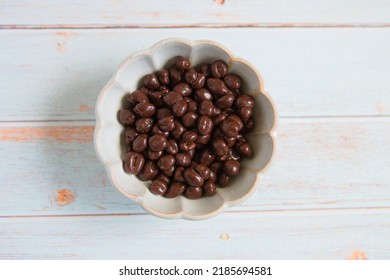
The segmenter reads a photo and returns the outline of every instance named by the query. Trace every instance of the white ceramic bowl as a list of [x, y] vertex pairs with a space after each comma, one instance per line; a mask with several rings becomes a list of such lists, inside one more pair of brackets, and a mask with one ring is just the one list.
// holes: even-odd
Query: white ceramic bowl
[[[250, 196], [261, 182], [262, 172], [269, 163], [274, 151], [274, 131], [277, 119], [275, 107], [268, 95], [264, 92], [262, 78], [256, 69], [249, 63], [235, 56], [223, 46], [211, 41], [193, 41], [178, 39], [168, 39], [159, 42], [150, 48], [136, 53], [126, 58], [120, 65], [110, 81], [106, 85], [99, 94], [96, 105], [96, 124], [94, 138], [95, 149], [100, 160], [106, 169], [111, 182], [115, 186], [126, 196], [138, 203], [147, 211], [157, 216], [167, 218], [184, 218], [194, 220], [209, 218], [218, 214], [228, 207], [240, 203]], [[124, 96], [138, 87], [140, 79], [145, 75], [173, 64], [173, 58], [179, 55], [190, 58], [192, 65], [212, 62], [220, 58], [228, 64], [230, 73], [239, 74], [242, 78], [242, 92], [252, 95], [255, 100], [254, 116], [255, 120], [255, 128], [247, 137], [254, 150], [254, 158], [242, 160], [242, 168], [238, 176], [233, 178], [226, 188], [217, 188], [216, 195], [195, 200], [180, 196], [173, 199], [169, 199], [154, 195], [147, 189], [148, 182], [141, 182], [136, 176], [125, 173], [123, 169], [122, 161], [125, 151], [122, 138], [124, 129], [117, 119], [117, 113], [124, 103]]]

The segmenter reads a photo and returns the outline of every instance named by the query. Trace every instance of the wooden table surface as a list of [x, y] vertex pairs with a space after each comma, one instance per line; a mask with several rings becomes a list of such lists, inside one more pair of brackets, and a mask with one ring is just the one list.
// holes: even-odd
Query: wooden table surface
[[[0, 1], [0, 259], [7, 259], [255, 259], [390, 259], [390, 1], [345, 0], [287, 1], [246, 0], [152, 1], [117, 0], [53, 1], [46, 0], [34, 1]], [[280, 116], [278, 125], [277, 152], [256, 193], [248, 201], [206, 221], [165, 220], [149, 215], [140, 207], [120, 194], [109, 182], [102, 166], [98, 161], [93, 148], [94, 106], [98, 93], [124, 57], [168, 37], [215, 40], [254, 64], [263, 76], [266, 89], [275, 101]]]

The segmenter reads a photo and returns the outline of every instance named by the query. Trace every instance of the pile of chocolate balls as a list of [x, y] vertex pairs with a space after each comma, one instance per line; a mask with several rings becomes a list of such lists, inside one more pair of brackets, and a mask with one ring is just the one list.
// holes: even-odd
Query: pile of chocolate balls
[[254, 128], [254, 120], [252, 115], [254, 106], [254, 100], [252, 96], [241, 92], [241, 77], [228, 73], [228, 67], [226, 63], [220, 60], [193, 68], [189, 59], [179, 56], [175, 60], [175, 64], [169, 69], [163, 69], [147, 75], [143, 79], [143, 87], [126, 95], [127, 106], [119, 111], [119, 121], [125, 126], [125, 142], [127, 146], [127, 152], [124, 158], [124, 169], [126, 173], [135, 174], [141, 181], [151, 181], [149, 189], [153, 194], [171, 198], [183, 195], [191, 199], [214, 195], [218, 187], [228, 187], [230, 178], [238, 175], [240, 171], [242, 158], [251, 158], [253, 154], [252, 147], [244, 136]]

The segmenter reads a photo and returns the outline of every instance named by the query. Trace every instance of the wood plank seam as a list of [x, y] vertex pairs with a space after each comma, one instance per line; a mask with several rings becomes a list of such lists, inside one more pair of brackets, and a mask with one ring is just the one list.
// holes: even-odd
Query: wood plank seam
[[13, 30], [22, 29], [91, 29], [137, 29], [141, 28], [154, 29], [165, 29], [188, 28], [390, 28], [390, 23], [369, 23], [351, 24], [345, 23], [341, 24], [339, 23], [335, 24], [329, 23], [246, 23], [242, 24], [232, 23], [226, 23], [222, 24], [214, 23], [201, 23], [199, 24], [160, 24], [156, 25], [152, 24], [111, 24], [107, 25], [103, 24], [59, 24], [37, 25], [0, 24], [0, 29], [9, 29]]
[[[367, 213], [368, 212], [383, 211], [385, 212], [390, 211], [390, 207], [357, 207], [353, 208], [331, 208], [327, 209], [323, 208], [301, 209], [286, 209], [264, 210], [228, 210], [223, 213], [236, 214], [242, 213], [263, 214], [289, 213], [300, 213], [323, 212], [345, 212], [343, 213], [358, 211]], [[0, 216], [0, 219], [19, 218], [56, 218], [89, 217], [124, 216], [133, 216], [152, 215], [148, 213], [105, 213], [101, 214], [97, 213], [92, 214], [65, 214], [43, 215], [12, 215]]]

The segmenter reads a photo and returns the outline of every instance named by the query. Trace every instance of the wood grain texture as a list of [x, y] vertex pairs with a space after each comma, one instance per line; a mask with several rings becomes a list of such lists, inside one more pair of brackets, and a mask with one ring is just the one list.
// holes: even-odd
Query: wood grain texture
[[2, 237], [0, 243], [0, 259], [206, 259], [355, 259], [363, 256], [367, 259], [390, 259], [390, 240], [385, 237], [390, 235], [390, 212], [386, 210], [362, 211], [358, 210], [340, 211], [327, 210], [307, 212], [309, 211], [261, 213], [227, 213], [210, 220], [203, 221], [165, 220], [148, 215], [128, 215], [101, 217], [24, 218], [0, 219], [0, 228], [2, 228]]
[[[316, 209], [367, 208], [390, 208], [390, 159], [386, 153], [390, 148], [390, 118], [321, 118], [317, 119], [281, 119], [278, 129], [277, 151], [273, 162], [260, 183], [258, 191], [246, 202], [232, 209], [234, 211], [264, 211]], [[23, 123], [18, 127], [16, 123], [1, 124], [0, 133], [0, 157], [7, 160], [0, 161], [0, 169], [5, 171], [0, 174], [1, 187], [0, 206], [0, 216], [62, 215], [137, 213], [145, 213], [140, 207], [120, 194], [108, 181], [102, 165], [97, 161], [92, 142], [93, 122], [84, 122], [78, 127], [72, 123], [68, 124], [64, 123], [32, 123], [27, 127]]]
[[390, 71], [390, 29], [253, 29], [177, 29], [147, 30], [143, 29], [127, 30], [94, 30], [72, 31], [44, 30], [36, 31], [30, 30], [4, 31], [0, 32], [0, 94], [0, 121], [31, 120], [94, 120], [94, 105], [99, 91], [110, 78], [118, 64], [128, 55], [136, 51], [147, 48], [159, 40], [170, 37], [186, 37], [190, 39], [213, 39], [223, 44], [237, 55], [246, 59], [254, 64], [263, 76], [266, 89], [275, 100], [281, 117], [318, 116], [349, 116], [372, 115], [389, 116], [390, 100], [390, 85], [388, 78]]
[[302, 24], [311, 25], [316, 23], [331, 24], [357, 24], [390, 23], [390, 16], [388, 12], [390, 8], [390, 1], [382, 0], [368, 1], [360, 0], [356, 1], [318, 0], [309, 2], [302, 0], [280, 0], [276, 1], [256, 0], [226, 0], [223, 5], [219, 5], [217, 1], [210, 0], [184, 1], [167, 0], [162, 3], [156, 0], [141, 1], [131, 0], [90, 0], [81, 2], [76, 0], [60, 1], [54, 1], [47, 0], [35, 1], [17, 0], [17, 1], [0, 2], [0, 24], [9, 27], [26, 25], [43, 26], [150, 26], [156, 27], [186, 25], [205, 25], [210, 26], [247, 24], [254, 25], [263, 24], [291, 26]]

